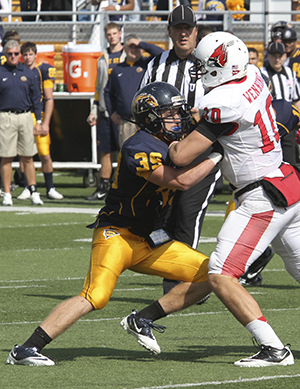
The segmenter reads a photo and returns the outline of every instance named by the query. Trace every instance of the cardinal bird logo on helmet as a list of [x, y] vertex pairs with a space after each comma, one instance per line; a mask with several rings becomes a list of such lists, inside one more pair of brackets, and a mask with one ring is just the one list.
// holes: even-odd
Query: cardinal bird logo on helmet
[[221, 44], [221, 45], [217, 47], [208, 60], [208, 62], [209, 66], [224, 67], [227, 61], [228, 54], [227, 53], [226, 49], [225, 44]]

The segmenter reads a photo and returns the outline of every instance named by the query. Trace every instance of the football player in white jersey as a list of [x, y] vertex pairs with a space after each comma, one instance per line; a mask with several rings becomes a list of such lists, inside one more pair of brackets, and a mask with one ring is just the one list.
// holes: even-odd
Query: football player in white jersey
[[199, 60], [197, 71], [207, 92], [200, 104], [200, 121], [197, 128], [181, 141], [170, 145], [170, 157], [177, 166], [187, 165], [218, 139], [224, 150], [224, 157], [220, 164], [221, 170], [226, 180], [234, 187], [238, 206], [227, 218], [218, 236], [218, 243], [209, 260], [209, 281], [215, 293], [240, 323], [252, 334], [259, 344], [259, 350], [256, 355], [234, 362], [238, 366], [261, 366], [290, 365], [294, 363], [293, 355], [288, 347], [283, 344], [265, 318], [258, 304], [245, 288], [239, 284], [238, 279], [261, 254], [271, 242], [276, 253], [281, 256], [289, 273], [300, 283], [300, 243], [299, 239], [300, 227], [300, 174], [293, 166], [283, 162], [278, 130], [268, 88], [256, 67], [248, 64], [248, 49], [241, 40], [231, 34], [222, 32], [215, 32], [204, 37], [196, 48], [196, 56]]

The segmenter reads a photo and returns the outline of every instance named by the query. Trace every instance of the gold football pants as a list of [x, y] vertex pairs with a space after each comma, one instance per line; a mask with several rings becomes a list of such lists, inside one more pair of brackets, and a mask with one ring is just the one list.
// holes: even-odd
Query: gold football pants
[[118, 279], [119, 275], [127, 269], [143, 274], [154, 275], [170, 279], [179, 280], [189, 282], [200, 282], [207, 281], [208, 265], [209, 258], [203, 254], [183, 243], [174, 240], [155, 248], [150, 248], [146, 240], [143, 238], [133, 234], [126, 228], [111, 227], [103, 227], [94, 229], [90, 266], [85, 281], [83, 289], [80, 295], [84, 297], [92, 304], [95, 309], [102, 309], [108, 302], [112, 294]]

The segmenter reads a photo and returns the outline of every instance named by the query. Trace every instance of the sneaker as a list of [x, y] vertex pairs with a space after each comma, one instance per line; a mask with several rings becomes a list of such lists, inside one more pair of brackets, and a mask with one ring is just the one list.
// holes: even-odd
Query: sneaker
[[124, 330], [136, 337], [138, 343], [148, 350], [155, 354], [160, 354], [161, 350], [152, 332], [151, 328], [161, 333], [165, 332], [165, 327], [160, 325], [154, 324], [152, 320], [150, 320], [139, 317], [136, 316], [137, 311], [132, 311], [132, 313], [123, 319], [120, 323]]
[[101, 182], [94, 193], [91, 195], [86, 197], [85, 200], [88, 201], [96, 201], [102, 199], [104, 199], [107, 195], [109, 188], [109, 183], [107, 182]]
[[248, 358], [242, 359], [234, 363], [235, 366], [246, 367], [257, 367], [278, 366], [285, 366], [294, 364], [294, 360], [293, 355], [290, 350], [288, 346], [286, 346], [282, 349], [278, 349], [270, 346], [261, 345], [257, 347], [261, 350], [254, 355]]
[[33, 192], [31, 195], [31, 204], [34, 205], [42, 205], [44, 204], [40, 197], [40, 194], [37, 192]]
[[28, 188], [24, 188], [24, 189], [21, 194], [16, 198], [19, 200], [26, 200], [30, 199], [31, 196], [30, 191]]
[[262, 278], [261, 274], [260, 274], [272, 258], [274, 255], [274, 251], [272, 247], [268, 246], [266, 250], [262, 253], [260, 257], [250, 265], [249, 269], [239, 278], [239, 281], [241, 285], [250, 286], [260, 286], [262, 283]]
[[2, 204], [4, 206], [11, 206], [13, 205], [12, 196], [10, 193], [4, 193]]
[[56, 190], [53, 186], [48, 192], [47, 194], [47, 198], [50, 199], [56, 200], [60, 200], [64, 198], [64, 196], [57, 191]]
[[37, 348], [33, 347], [25, 348], [19, 345], [16, 345], [9, 354], [7, 359], [6, 364], [17, 365], [41, 366], [51, 366], [55, 365], [54, 361], [47, 357], [41, 354]]

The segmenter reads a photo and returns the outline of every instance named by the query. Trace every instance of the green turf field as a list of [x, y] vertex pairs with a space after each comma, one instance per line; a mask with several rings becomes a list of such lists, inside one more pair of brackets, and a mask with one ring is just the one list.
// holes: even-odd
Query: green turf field
[[[162, 295], [162, 282], [160, 278], [136, 274], [126, 271], [120, 278], [110, 301], [105, 309], [90, 313], [44, 349], [43, 353], [56, 361], [56, 367], [34, 367], [5, 365], [6, 358], [14, 344], [24, 342], [50, 311], [60, 302], [79, 293], [88, 267], [92, 232], [85, 226], [93, 221], [102, 202], [89, 203], [84, 201], [84, 197], [92, 193], [95, 188], [83, 188], [81, 174], [74, 172], [63, 172], [54, 177], [57, 189], [66, 197], [61, 201], [50, 201], [45, 198], [45, 188], [40, 188], [41, 196], [45, 203], [44, 207], [32, 207], [28, 201], [15, 200], [23, 189], [19, 188], [13, 192], [14, 207], [0, 207], [1, 265], [0, 288], [1, 292], [0, 341], [0, 388], [72, 389], [91, 388], [119, 389], [206, 388], [228, 388], [232, 389], [275, 388], [295, 389], [300, 387], [299, 361], [300, 357], [299, 316], [299, 286], [285, 271], [280, 258], [275, 256], [263, 273], [263, 286], [248, 288], [259, 302], [267, 319], [285, 343], [290, 343], [295, 359], [295, 365], [287, 367], [249, 368], [234, 367], [232, 362], [255, 352], [250, 335], [231, 315], [213, 294], [203, 306], [196, 305], [184, 311], [160, 320], [167, 328], [164, 334], [155, 334], [163, 353], [155, 357], [139, 346], [135, 339], [124, 331], [119, 324], [120, 320], [134, 308], [140, 309]], [[212, 200], [205, 222], [199, 247], [208, 256], [214, 248], [217, 234], [223, 221], [226, 206], [230, 193], [225, 185], [223, 193]], [[42, 187], [42, 176], [38, 174], [38, 182]]]

